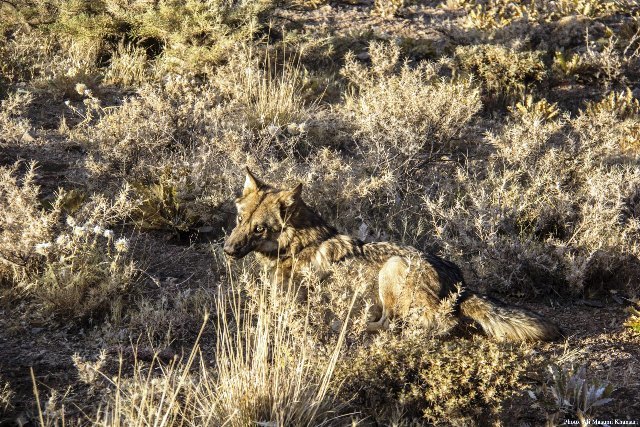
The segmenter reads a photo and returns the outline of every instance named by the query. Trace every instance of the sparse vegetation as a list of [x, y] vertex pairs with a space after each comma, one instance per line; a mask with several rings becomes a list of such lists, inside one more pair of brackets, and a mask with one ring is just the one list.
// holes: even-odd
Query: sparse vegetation
[[[637, 419], [640, 387], [632, 375], [638, 370], [640, 250], [640, 13], [636, 2], [580, 0], [544, 1], [288, 0], [124, 1], [0, 1], [0, 296], [0, 423], [127, 425], [412, 425], [535, 424], [559, 422], [561, 416]], [[447, 304], [429, 329], [395, 319], [386, 333], [367, 334], [366, 324], [377, 318], [375, 280], [344, 262], [322, 281], [312, 275], [284, 290], [273, 287], [251, 258], [232, 262], [224, 256], [221, 244], [235, 219], [234, 199], [242, 185], [244, 165], [284, 188], [303, 182], [303, 198], [332, 225], [363, 240], [391, 240], [439, 254], [461, 266], [469, 286], [542, 312], [562, 325], [569, 340], [550, 344], [503, 345], [446, 324]], [[39, 403], [35, 399], [29, 366], [33, 367]], [[535, 371], [553, 365], [546, 378]]]
[[0, 377], [0, 384], [2, 384], [0, 388], [0, 410], [5, 411], [10, 408], [14, 394], [10, 387], [8, 383], [3, 382]]
[[[560, 414], [568, 412], [577, 417], [581, 423], [586, 423], [586, 419], [590, 416], [595, 408], [609, 403], [613, 400], [610, 397], [614, 387], [607, 381], [586, 377], [586, 368], [582, 366], [574, 368], [560, 367], [550, 365], [548, 368], [552, 381], [549, 390], [553, 397], [555, 406]], [[559, 414], [557, 413], [551, 416], [555, 421]]]

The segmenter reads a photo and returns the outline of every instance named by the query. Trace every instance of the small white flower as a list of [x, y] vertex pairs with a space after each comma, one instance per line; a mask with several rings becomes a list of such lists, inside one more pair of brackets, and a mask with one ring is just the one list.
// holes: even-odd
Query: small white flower
[[93, 232], [94, 234], [99, 235], [103, 234], [105, 230], [101, 227], [102, 226], [97, 225], [95, 227], [94, 225]]
[[70, 216], [69, 215], [66, 219], [66, 223], [71, 227], [74, 227], [76, 224], [76, 222], [74, 218]]
[[39, 243], [35, 245], [35, 250], [38, 254], [45, 255], [46, 255], [48, 250], [52, 245], [50, 242], [47, 242], [43, 243]]
[[78, 94], [82, 95], [84, 93], [88, 90], [87, 86], [83, 83], [77, 83], [75, 86], [75, 90]]
[[287, 132], [291, 135], [297, 135], [300, 133], [298, 125], [295, 123], [291, 123], [287, 125]]
[[280, 127], [274, 124], [270, 124], [267, 128], [268, 133], [272, 136], [277, 136], [281, 131]]
[[69, 241], [70, 240], [68, 235], [64, 234], [60, 234], [56, 239], [55, 243], [59, 246], [65, 246]]
[[108, 230], [104, 230], [103, 235], [105, 238], [112, 239], [114, 235], [113, 231], [106, 229]]
[[119, 238], [115, 243], [115, 248], [117, 252], [127, 252], [129, 248], [129, 241], [125, 238]]
[[73, 231], [74, 235], [81, 236], [85, 234], [87, 230], [86, 227], [82, 226], [75, 226], [73, 229]]

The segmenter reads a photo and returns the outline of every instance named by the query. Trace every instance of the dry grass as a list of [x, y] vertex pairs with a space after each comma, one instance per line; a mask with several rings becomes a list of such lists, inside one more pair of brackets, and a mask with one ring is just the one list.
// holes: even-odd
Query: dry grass
[[0, 384], [3, 386], [0, 389], [0, 410], [5, 411], [10, 408], [11, 404], [14, 394], [10, 387], [8, 383], [2, 382], [0, 380]]
[[[318, 354], [308, 345], [314, 334], [308, 318], [300, 314], [300, 309], [295, 292], [281, 293], [265, 280], [251, 283], [234, 283], [229, 290], [219, 289], [216, 302], [216, 314], [212, 320], [207, 313], [193, 349], [183, 358], [174, 357], [170, 362], [163, 362], [156, 353], [148, 364], [135, 358], [131, 366], [120, 357], [118, 373], [113, 379], [103, 372], [104, 357], [93, 363], [75, 357], [75, 363], [84, 382], [95, 388], [107, 393], [103, 408], [97, 413], [94, 425], [113, 426], [147, 425], [151, 423], [162, 426], [183, 425], [219, 425], [244, 426], [252, 424], [277, 425], [332, 425], [345, 423], [343, 405], [337, 400], [331, 387], [333, 374], [346, 329], [342, 330], [333, 350]], [[200, 344], [204, 329], [215, 328], [215, 350], [212, 361], [201, 351]], [[247, 300], [240, 291], [244, 287], [260, 285], [258, 300]]]
[[[524, 378], [534, 364], [552, 362], [533, 357], [530, 348], [498, 345], [484, 339], [452, 338], [444, 321], [428, 331], [409, 323], [393, 323], [391, 332], [372, 337], [364, 327], [377, 316], [375, 278], [354, 274], [348, 263], [336, 266], [329, 281], [308, 277], [299, 289], [274, 289], [250, 259], [229, 266], [219, 245], [234, 220], [233, 196], [241, 186], [245, 164], [277, 186], [304, 183], [304, 199], [340, 230], [366, 240], [392, 240], [439, 253], [461, 265], [469, 286], [538, 304], [570, 304], [581, 299], [637, 298], [640, 275], [640, 108], [638, 98], [640, 27], [631, 2], [577, 0], [552, 2], [458, 1], [439, 2], [377, 1], [366, 11], [389, 32], [330, 34], [324, 26], [297, 26], [298, 13], [335, 13], [323, 2], [288, 2], [274, 15], [275, 2], [269, 0], [158, 2], [43, 0], [0, 5], [0, 126], [0, 315], [16, 318], [7, 334], [28, 334], [46, 323], [49, 332], [83, 336], [70, 391], [57, 394], [41, 387], [43, 421], [111, 425], [321, 425], [417, 423], [469, 424], [479, 417], [508, 424], [513, 402], [530, 403]], [[415, 41], [391, 26], [395, 15], [407, 20], [427, 9], [440, 38]], [[0, 410], [38, 413], [6, 375], [0, 371]], [[551, 377], [536, 382], [550, 384], [538, 399], [550, 401], [567, 377], [584, 378], [561, 367]], [[155, 358], [124, 351], [116, 364], [112, 349], [132, 346], [157, 349]], [[430, 60], [417, 60], [408, 46], [424, 43]], [[163, 349], [193, 349], [173, 359], [162, 356]], [[342, 55], [344, 40], [357, 41], [358, 50]], [[211, 313], [202, 334], [197, 336], [204, 313]], [[596, 415], [607, 405], [588, 407]], [[69, 411], [79, 402], [84, 413]]]

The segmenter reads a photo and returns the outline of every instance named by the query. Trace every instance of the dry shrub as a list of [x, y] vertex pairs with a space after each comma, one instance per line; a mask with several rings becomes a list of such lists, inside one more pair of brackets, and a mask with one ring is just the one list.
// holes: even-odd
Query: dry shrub
[[34, 76], [38, 74], [41, 67], [51, 59], [52, 52], [55, 50], [55, 44], [53, 40], [44, 33], [35, 29], [31, 30], [24, 29], [10, 33], [12, 37], [8, 37], [4, 31], [0, 37], [0, 85], [4, 79], [8, 83], [22, 83], [30, 81]]
[[124, 238], [114, 239], [112, 231], [95, 224], [74, 225], [68, 221], [70, 228], [59, 233], [54, 242], [46, 242], [36, 245], [36, 250], [43, 258], [41, 271], [29, 278], [28, 282], [22, 285], [25, 290], [33, 294], [43, 305], [45, 310], [54, 312], [66, 318], [86, 319], [90, 317], [100, 318], [104, 313], [110, 311], [111, 305], [128, 293], [135, 280], [137, 273], [136, 264], [128, 257], [129, 241]]
[[[434, 197], [425, 197], [421, 206], [425, 222], [434, 228], [429, 239], [441, 247], [447, 256], [457, 261], [465, 271], [468, 282], [481, 288], [527, 295], [533, 295], [566, 292], [562, 252], [553, 250], [553, 233], [558, 233], [557, 224], [563, 226], [554, 215], [553, 211], [547, 213], [546, 220], [537, 218], [521, 206], [524, 199], [517, 174], [510, 173], [496, 165], [496, 169], [489, 169], [482, 180], [462, 170], [457, 171], [458, 182], [440, 183], [445, 194]], [[552, 203], [551, 199], [541, 196], [531, 201], [529, 209], [542, 211]], [[455, 197], [446, 197], [451, 193]]]
[[279, 162], [284, 158], [296, 158], [310, 153], [327, 144], [326, 134], [335, 131], [335, 114], [319, 111], [316, 102], [302, 95], [304, 72], [295, 60], [285, 57], [284, 64], [270, 66], [272, 59], [261, 61], [258, 54], [242, 49], [227, 65], [219, 68], [216, 78], [205, 84], [196, 80], [170, 74], [162, 87], [146, 86], [120, 106], [95, 109], [94, 120], [85, 120], [70, 131], [70, 136], [88, 148], [90, 154], [85, 164], [93, 178], [126, 179], [133, 183], [134, 190], [142, 202], [136, 220], [145, 228], [160, 228], [183, 231], [203, 223], [217, 225], [224, 219], [229, 197], [236, 189], [234, 179], [244, 164], [258, 160], [264, 163]]
[[172, 231], [176, 236], [181, 232], [187, 232], [195, 227], [203, 219], [212, 221], [212, 214], [208, 210], [207, 203], [193, 200], [197, 185], [193, 182], [187, 168], [175, 167], [170, 171], [168, 167], [159, 172], [156, 182], [146, 183], [136, 183], [132, 186], [139, 201], [137, 209], [133, 213], [132, 217], [143, 230], [163, 229]]
[[490, 32], [491, 31], [512, 25], [517, 22], [528, 21], [535, 23], [546, 23], [587, 18], [601, 18], [612, 14], [629, 12], [631, 5], [627, 2], [623, 2], [612, 0], [603, 1], [599, 0], [565, 0], [554, 2], [541, 2], [533, 1], [511, 2], [507, 0], [492, 0], [480, 2], [465, 0], [447, 1], [451, 8], [462, 7], [469, 12], [465, 19], [466, 26]]
[[399, 153], [405, 158], [414, 158], [424, 161], [454, 141], [480, 108], [479, 92], [467, 81], [452, 81], [440, 80], [437, 67], [431, 64], [422, 63], [414, 69], [398, 64], [399, 50], [396, 46], [373, 43], [370, 48], [372, 69], [364, 69], [351, 54], [347, 57], [343, 73], [356, 87], [356, 92], [345, 99], [345, 114], [353, 120], [357, 138], [363, 141], [365, 149], [382, 160], [386, 157], [393, 158]]
[[183, 4], [169, 1], [163, 1], [151, 11], [143, 0], [132, 5], [135, 12], [132, 17], [131, 5], [117, 3], [117, 16], [123, 20], [134, 24], [131, 33], [138, 37], [161, 41], [163, 48], [158, 67], [162, 71], [175, 71], [188, 74], [199, 74], [205, 66], [222, 62], [238, 44], [252, 39], [263, 27], [263, 20], [274, 6], [273, 0], [253, 0], [237, 2], [221, 1], [204, 2], [189, 1]]
[[478, 76], [482, 83], [485, 94], [488, 98], [497, 101], [508, 101], [523, 95], [526, 90], [530, 90], [531, 86], [540, 83], [545, 78], [547, 71], [541, 57], [543, 53], [535, 51], [519, 51], [499, 45], [474, 45], [472, 46], [460, 46], [456, 48], [454, 57], [460, 70], [464, 73], [468, 73]]
[[[180, 111], [174, 109], [173, 99], [148, 87], [142, 90], [141, 96], [127, 99], [122, 106], [106, 111], [96, 124], [89, 123], [72, 129], [71, 136], [86, 144], [95, 156], [89, 160], [102, 166], [98, 170], [102, 169], [109, 172], [135, 176], [145, 164], [154, 163], [170, 152], [172, 148], [179, 148], [182, 143], [186, 145], [190, 142], [183, 140], [180, 135], [181, 123]], [[97, 168], [90, 165], [90, 170]]]
[[130, 46], [120, 43], [116, 48], [111, 57], [109, 65], [104, 74], [104, 82], [107, 84], [113, 84], [122, 87], [140, 87], [151, 78], [151, 65], [147, 61], [147, 56], [145, 50], [138, 47]]
[[371, 417], [375, 422], [386, 425], [399, 415], [405, 421], [441, 423], [445, 422], [454, 425], [468, 425], [481, 418], [496, 420], [503, 405], [523, 387], [520, 378], [526, 371], [529, 363], [521, 350], [513, 346], [501, 345], [482, 339], [445, 341], [428, 339], [423, 336], [404, 337], [400, 339], [392, 336], [383, 335], [368, 346], [360, 348], [352, 355], [345, 356], [337, 366], [335, 377], [336, 384], [343, 384], [341, 392], [345, 399], [353, 399], [350, 404], [365, 417]]
[[384, 17], [391, 18], [402, 8], [408, 4], [408, 0], [375, 0], [374, 3], [373, 12], [374, 12]]
[[[103, 62], [109, 62], [115, 52], [118, 56], [117, 41], [126, 40], [129, 48], [143, 47], [155, 63], [160, 76], [171, 70], [191, 75], [200, 73], [205, 66], [220, 63], [237, 43], [250, 40], [262, 29], [265, 16], [274, 6], [273, 0], [257, 0], [234, 2], [220, 0], [203, 3], [195, 1], [179, 3], [171, 1], [160, 1], [151, 9], [145, 0], [129, 2], [117, 0], [104, 0], [89, 2], [81, 2], [73, 0], [22, 2], [13, 7], [2, 5], [9, 13], [2, 27], [9, 30], [23, 27], [46, 26], [53, 38], [63, 43], [73, 40], [85, 51], [93, 50]], [[131, 70], [117, 66], [110, 69], [115, 81], [125, 81]]]
[[9, 167], [0, 167], [0, 207], [2, 211], [0, 215], [0, 276], [4, 284], [14, 285], [26, 279], [31, 272], [37, 270], [40, 264], [39, 256], [35, 252], [36, 245], [52, 241], [61, 216], [60, 210], [55, 208], [47, 212], [40, 206], [39, 193], [39, 187], [35, 184], [36, 172], [36, 165], [32, 162], [22, 177], [18, 178], [20, 164]]
[[[402, 221], [419, 221], [415, 207], [420, 194], [424, 192], [426, 167], [443, 155], [463, 149], [464, 143], [458, 140], [469, 127], [471, 120], [480, 108], [479, 93], [468, 81], [440, 80], [437, 66], [423, 63], [414, 68], [400, 64], [398, 47], [385, 44], [371, 44], [372, 67], [367, 68], [359, 64], [352, 55], [347, 57], [342, 73], [352, 83], [352, 91], [346, 96], [344, 105], [336, 111], [339, 116], [335, 122], [353, 128], [354, 140], [339, 151], [326, 146], [307, 157], [307, 166], [301, 167], [282, 162], [291, 172], [287, 174], [310, 184], [310, 194], [321, 192], [317, 205], [322, 213], [343, 223], [346, 219], [342, 212], [350, 212], [351, 221], [346, 230], [356, 233], [360, 227], [365, 227], [365, 237], [380, 236], [403, 228]], [[318, 183], [316, 177], [324, 177], [324, 182]], [[409, 233], [415, 234], [412, 227]]]
[[2, 209], [0, 228], [0, 254], [2, 282], [12, 287], [16, 293], [25, 293], [34, 298], [46, 312], [55, 312], [67, 318], [86, 318], [100, 315], [109, 308], [109, 304], [126, 293], [136, 274], [136, 266], [127, 256], [128, 242], [125, 238], [116, 239], [113, 231], [104, 228], [128, 216], [133, 206], [128, 197], [128, 190], [124, 189], [116, 199], [110, 201], [101, 196], [95, 196], [75, 211], [75, 218], [67, 216], [65, 226], [61, 221], [65, 214], [65, 207], [74, 204], [71, 198], [76, 197], [75, 193], [58, 192], [49, 209], [42, 208], [39, 198], [39, 188], [34, 181], [37, 173], [35, 164], [31, 163], [21, 179], [16, 178], [18, 167], [0, 169], [0, 197]]
[[[637, 276], [637, 249], [632, 242], [637, 238], [637, 189], [640, 184], [634, 157], [621, 155], [621, 148], [637, 124], [637, 117], [631, 117], [621, 120], [610, 110], [594, 109], [573, 119], [553, 115], [549, 117], [532, 104], [514, 109], [510, 120], [497, 134], [488, 136], [488, 140], [497, 150], [487, 163], [474, 162], [440, 185], [445, 193], [425, 196], [423, 208], [428, 221], [434, 224], [434, 237], [450, 254], [466, 261], [467, 276], [493, 288], [528, 293], [593, 294], [611, 287], [630, 290], [629, 279]], [[615, 271], [621, 272], [625, 280], [612, 280]]]
[[99, 46], [93, 45], [88, 46], [74, 40], [66, 40], [56, 49], [51, 48], [29, 82], [34, 90], [55, 100], [69, 99], [78, 100], [83, 99], [83, 95], [77, 91], [77, 86], [81, 84], [94, 93], [98, 93], [103, 77], [101, 71], [96, 64], [99, 53]]
[[592, 101], [586, 103], [585, 113], [591, 117], [597, 117], [605, 114], [611, 114], [620, 119], [632, 118], [640, 113], [640, 101], [634, 97], [631, 90], [628, 87], [625, 91], [619, 92], [613, 91], [601, 100], [596, 102]]
[[0, 147], [9, 143], [17, 143], [32, 140], [32, 137], [27, 133], [32, 129], [29, 120], [25, 118], [27, 110], [33, 98], [30, 92], [23, 91], [19, 91], [9, 94], [8, 98], [0, 101], [0, 127], [3, 131], [0, 135]]
[[623, 325], [627, 328], [635, 335], [640, 335], [640, 312], [634, 307], [628, 307], [626, 311], [629, 313], [629, 316]]
[[626, 77], [625, 78], [624, 68], [627, 64], [628, 59], [616, 47], [616, 39], [609, 39], [607, 43], [603, 46], [593, 44], [587, 40], [586, 42], [587, 48], [585, 52], [579, 53], [575, 53], [569, 56], [557, 51], [554, 61], [553, 68], [558, 78], [567, 78], [574, 79], [583, 83], [595, 86], [597, 85], [609, 88], [613, 85], [619, 85], [625, 83]]

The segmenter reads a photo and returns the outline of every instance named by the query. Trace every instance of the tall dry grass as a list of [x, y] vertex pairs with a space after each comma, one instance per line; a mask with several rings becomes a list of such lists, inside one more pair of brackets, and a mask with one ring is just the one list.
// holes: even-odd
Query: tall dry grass
[[[134, 359], [132, 374], [125, 374], [126, 364], [120, 357], [120, 374], [113, 380], [108, 380], [106, 387], [112, 390], [94, 424], [103, 426], [184, 425], [200, 426], [293, 425], [333, 425], [345, 423], [344, 404], [335, 398], [335, 388], [331, 387], [333, 373], [346, 331], [343, 329], [332, 350], [321, 355], [313, 343], [314, 333], [308, 317], [301, 313], [297, 291], [292, 288], [287, 290], [277, 289], [265, 278], [251, 284], [230, 282], [230, 288], [219, 287], [215, 313], [212, 320], [207, 315], [192, 351], [183, 358], [175, 358], [167, 364], [156, 357], [148, 364]], [[200, 346], [204, 330], [214, 328], [215, 351], [213, 355], [203, 354]], [[248, 285], [259, 288], [257, 300], [247, 300], [241, 289]]]

